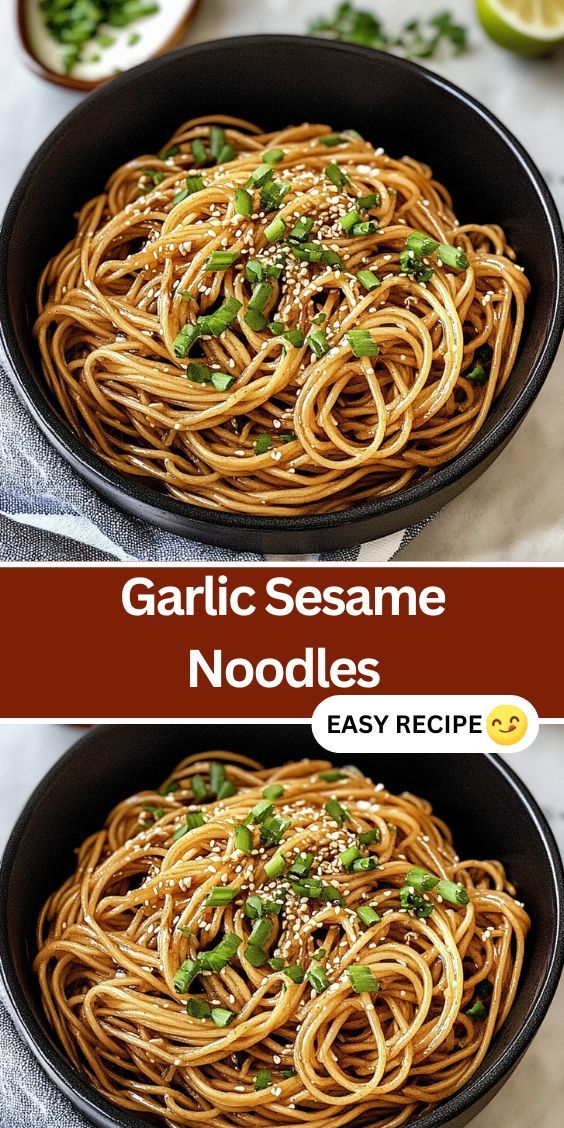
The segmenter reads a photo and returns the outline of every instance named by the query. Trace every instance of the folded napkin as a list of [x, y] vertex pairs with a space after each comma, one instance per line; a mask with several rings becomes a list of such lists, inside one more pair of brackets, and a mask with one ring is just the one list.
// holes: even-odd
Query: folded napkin
[[[358, 555], [359, 547], [304, 557], [280, 557], [233, 551], [192, 541], [163, 531], [139, 519], [123, 513], [89, 486], [52, 447], [17, 397], [6, 374], [7, 361], [0, 359], [0, 559], [18, 561], [171, 561], [210, 562], [297, 559], [332, 561], [355, 561]], [[387, 561], [414, 536], [420, 525], [373, 542], [369, 559]]]

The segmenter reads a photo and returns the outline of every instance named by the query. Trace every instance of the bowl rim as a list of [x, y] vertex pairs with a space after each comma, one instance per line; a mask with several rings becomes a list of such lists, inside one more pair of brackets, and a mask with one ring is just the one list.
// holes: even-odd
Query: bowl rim
[[[163, 514], [175, 519], [190, 532], [198, 526], [263, 533], [316, 533], [400, 513], [454, 485], [500, 449], [525, 416], [550, 371], [564, 328], [564, 231], [554, 199], [538, 167], [510, 130], [478, 100], [440, 75], [412, 61], [366, 47], [309, 36], [274, 34], [256, 34], [215, 39], [187, 46], [134, 67], [94, 90], [86, 100], [76, 105], [46, 137], [26, 167], [7, 206], [0, 232], [0, 332], [9, 363], [8, 374], [14, 389], [46, 436], [72, 467], [105, 496], [124, 497], [140, 505], [154, 523], [160, 525]], [[552, 305], [540, 353], [516, 399], [487, 434], [480, 434], [472, 445], [429, 477], [399, 492], [332, 513], [299, 515], [294, 517], [266, 516], [219, 510], [181, 502], [145, 484], [144, 479], [126, 476], [106, 465], [99, 455], [82, 443], [58, 413], [20, 351], [10, 313], [8, 266], [10, 245], [20, 206], [30, 184], [53, 145], [60, 141], [88, 106], [101, 106], [133, 81], [195, 55], [244, 49], [258, 49], [267, 44], [286, 50], [304, 46], [313, 51], [358, 56], [371, 61], [376, 69], [380, 66], [414, 74], [448, 97], [464, 105], [489, 125], [518, 160], [544, 211], [555, 277]]]
[[[499, 753], [478, 753], [490, 762], [520, 800], [538, 835], [545, 851], [551, 878], [551, 893], [554, 897], [555, 914], [551, 955], [546, 971], [538, 986], [538, 996], [531, 1011], [504, 1051], [490, 1063], [482, 1076], [474, 1077], [465, 1088], [428, 1112], [414, 1122], [414, 1128], [446, 1128], [455, 1117], [467, 1111], [510, 1075], [541, 1026], [556, 991], [564, 963], [564, 869], [558, 846], [545, 816], [524, 782]], [[54, 1045], [43, 1031], [25, 997], [13, 960], [5, 922], [0, 929], [0, 979], [4, 987], [10, 1013], [25, 1042], [41, 1066], [70, 1101], [70, 1091], [87, 1114], [103, 1115], [114, 1128], [146, 1128], [146, 1123], [116, 1108], [77, 1073], [61, 1051]], [[87, 752], [91, 744], [95, 745], [101, 733], [119, 730], [119, 724], [97, 725], [73, 743], [41, 779], [27, 801], [11, 833], [0, 862], [0, 921], [7, 922], [8, 897], [13, 864], [29, 819], [36, 806], [71, 764]], [[217, 721], [205, 728], [219, 727]], [[149, 726], [156, 731], [160, 726]]]

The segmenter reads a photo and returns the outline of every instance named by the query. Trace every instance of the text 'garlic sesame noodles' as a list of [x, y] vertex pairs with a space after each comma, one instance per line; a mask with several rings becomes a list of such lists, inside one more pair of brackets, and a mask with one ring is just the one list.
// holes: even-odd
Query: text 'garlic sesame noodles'
[[36, 330], [45, 378], [65, 417], [82, 440], [118, 471], [151, 480], [177, 499], [218, 510], [281, 516], [328, 512], [399, 491], [454, 458], [475, 439], [512, 370], [520, 341], [529, 284], [500, 226], [456, 222], [448, 191], [423, 164], [409, 158], [394, 160], [352, 131], [335, 134], [323, 125], [304, 125], [266, 134], [251, 124], [230, 118], [196, 118], [180, 128], [159, 156], [143, 156], [118, 168], [103, 192], [83, 207], [74, 239], [48, 264], [39, 282]]
[[36, 968], [48, 1020], [76, 1068], [114, 1104], [165, 1125], [229, 1128], [310, 1125], [322, 1128], [354, 1123], [390, 1128], [410, 1122], [426, 1107], [460, 1090], [474, 1075], [512, 1006], [520, 976], [529, 919], [498, 861], [459, 860], [448, 827], [433, 814], [429, 802], [405, 792], [396, 797], [353, 768], [334, 769], [328, 762], [306, 760], [267, 770], [247, 758], [216, 752], [184, 760], [158, 792], [142, 792], [118, 804], [102, 829], [88, 838], [79, 849], [76, 872], [49, 898], [39, 920]]

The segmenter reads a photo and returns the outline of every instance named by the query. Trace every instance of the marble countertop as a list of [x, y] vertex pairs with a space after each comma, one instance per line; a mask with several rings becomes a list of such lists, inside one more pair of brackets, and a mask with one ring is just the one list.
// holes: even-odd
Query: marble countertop
[[[562, 1048], [564, 1044], [564, 980], [548, 1015], [535, 1041], [507, 1084], [494, 1100], [472, 1123], [478, 1128], [532, 1128], [561, 1128], [564, 1097], [564, 1074], [562, 1068]], [[23, 724], [19, 725], [0, 725], [0, 851], [3, 846], [21, 807], [40, 778], [77, 737], [79, 731], [68, 726]], [[543, 726], [535, 745], [530, 749], [511, 755], [511, 764], [528, 785], [547, 816], [564, 854], [564, 726]]]

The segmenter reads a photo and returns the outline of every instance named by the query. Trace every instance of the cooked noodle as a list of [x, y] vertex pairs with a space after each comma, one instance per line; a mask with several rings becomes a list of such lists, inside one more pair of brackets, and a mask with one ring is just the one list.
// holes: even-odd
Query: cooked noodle
[[[408, 793], [395, 796], [350, 767], [338, 779], [328, 763], [307, 760], [268, 770], [243, 757], [217, 752], [184, 760], [159, 792], [142, 792], [118, 804], [102, 830], [90, 836], [79, 849], [76, 873], [47, 901], [39, 922], [36, 967], [47, 1017], [72, 1062], [112, 1103], [170, 1125], [227, 1128], [309, 1125], [321, 1128], [353, 1123], [391, 1127], [411, 1122], [425, 1107], [460, 1090], [474, 1075], [512, 1007], [521, 972], [529, 919], [499, 861], [458, 860], [448, 827], [433, 814], [429, 803]], [[231, 935], [235, 937], [227, 962], [210, 970], [204, 956]], [[188, 830], [187, 813], [202, 813], [201, 823]]]
[[[396, 161], [352, 132], [332, 136], [324, 125], [303, 125], [267, 134], [234, 118], [198, 118], [180, 127], [160, 157], [144, 156], [126, 163], [111, 178], [105, 191], [82, 208], [75, 237], [47, 266], [39, 282], [36, 330], [45, 378], [62, 412], [79, 436], [115, 470], [151, 480], [177, 499], [218, 510], [286, 516], [337, 510], [398, 491], [454, 458], [475, 439], [512, 371], [521, 337], [528, 282], [499, 225], [457, 224], [448, 192], [427, 166], [407, 157]], [[214, 311], [227, 297], [240, 303], [228, 327], [217, 336], [203, 330], [184, 356], [175, 355], [175, 343], [184, 326]], [[438, 252], [405, 262], [406, 239], [418, 231], [466, 255], [468, 268], [443, 264]], [[235, 194], [254, 174], [249, 217], [235, 213]], [[372, 346], [358, 357], [347, 335], [351, 330], [368, 332]], [[227, 251], [237, 258], [228, 268], [207, 270], [210, 255]], [[214, 152], [223, 145], [223, 164], [197, 146], [209, 144], [210, 128]], [[264, 289], [249, 316], [258, 270]], [[193, 379], [186, 377], [189, 361], [205, 365]], [[341, 219], [357, 211], [358, 222], [343, 229]], [[272, 174], [256, 172], [267, 154]], [[304, 216], [311, 227], [291, 234]], [[376, 277], [365, 287], [362, 270]], [[293, 343], [281, 333], [297, 329]], [[248, 262], [260, 264], [248, 278]], [[277, 162], [269, 154], [283, 150]]]

